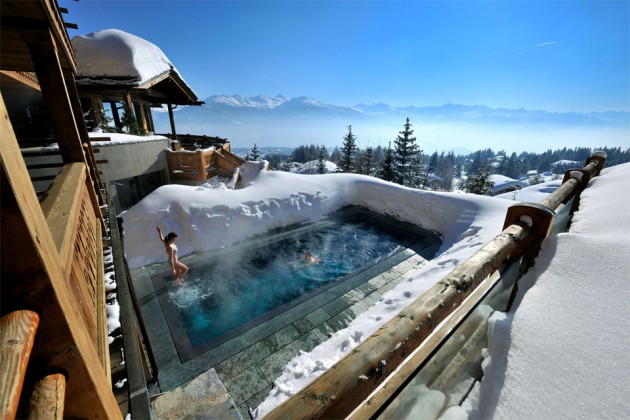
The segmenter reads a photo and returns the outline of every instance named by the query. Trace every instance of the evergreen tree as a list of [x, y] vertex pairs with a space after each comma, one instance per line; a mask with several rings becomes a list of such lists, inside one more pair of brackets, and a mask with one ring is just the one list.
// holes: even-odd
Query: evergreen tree
[[413, 135], [413, 132], [409, 118], [407, 118], [402, 131], [401, 130], [395, 141], [394, 158], [394, 166], [396, 173], [396, 182], [401, 185], [414, 187], [418, 186], [419, 180], [422, 151], [416, 143], [416, 139]]
[[529, 178], [529, 185], [536, 185], [542, 183], [542, 179], [540, 175], [541, 174], [537, 174]]
[[518, 179], [520, 175], [520, 167], [518, 158], [515, 152], [513, 152], [507, 162], [505, 172], [505, 176], [514, 179]]
[[422, 184], [422, 188], [426, 188], [427, 185], [430, 177], [435, 171], [438, 161], [438, 155], [437, 151], [432, 155], [431, 155], [427, 169], [426, 169]]
[[139, 127], [138, 123], [132, 110], [126, 103], [123, 109], [123, 114], [121, 120], [122, 125], [127, 128], [127, 133], [134, 135], [141, 135], [145, 134], [143, 129]]
[[391, 182], [396, 182], [397, 179], [394, 166], [394, 153], [390, 142], [387, 149], [385, 150], [382, 164], [378, 176], [381, 179]]
[[334, 151], [330, 154], [330, 158], [329, 160], [337, 164], [340, 162], [341, 158], [341, 152], [337, 146], [332, 150]]
[[113, 118], [107, 115], [104, 109], [102, 108], [99, 110], [94, 112], [96, 113], [96, 112], [100, 113], [100, 120], [98, 126], [103, 132], [114, 132], [114, 131], [110, 125], [113, 120]]
[[480, 195], [492, 195], [492, 191], [493, 183], [488, 180], [489, 174], [487, 167], [481, 167], [476, 175], [469, 175], [467, 180], [464, 185], [464, 190], [469, 193]]
[[341, 158], [338, 164], [338, 172], [356, 172], [355, 153], [356, 155], [356, 137], [352, 134], [351, 125], [348, 125], [348, 134], [344, 137], [341, 150]]
[[363, 156], [362, 162], [362, 166], [363, 168], [362, 173], [366, 175], [372, 175], [374, 171], [374, 149], [371, 147], [367, 147], [367, 148]]
[[324, 146], [321, 146], [320, 150], [319, 151], [319, 156], [318, 161], [317, 170], [319, 174], [323, 174], [326, 173], [325, 156], [325, 152], [326, 150]]
[[259, 161], [260, 159], [260, 153], [256, 143], [254, 143], [253, 150], [252, 148], [251, 154], [248, 160], [255, 161]]

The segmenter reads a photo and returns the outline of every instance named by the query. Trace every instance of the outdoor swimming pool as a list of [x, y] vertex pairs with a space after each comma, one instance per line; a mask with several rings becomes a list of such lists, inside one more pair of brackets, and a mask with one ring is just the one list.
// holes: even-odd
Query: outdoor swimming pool
[[[153, 276], [154, 284], [166, 285], [167, 291], [160, 295], [160, 302], [180, 357], [183, 362], [228, 340], [347, 279], [429, 236], [437, 238], [435, 234], [406, 223], [380, 215], [376, 218], [364, 209], [352, 207], [338, 212], [319, 222], [283, 229], [252, 241], [210, 253], [189, 263], [190, 270], [183, 287], [176, 287], [168, 272]], [[307, 250], [320, 259], [319, 263], [308, 265], [299, 260]]]

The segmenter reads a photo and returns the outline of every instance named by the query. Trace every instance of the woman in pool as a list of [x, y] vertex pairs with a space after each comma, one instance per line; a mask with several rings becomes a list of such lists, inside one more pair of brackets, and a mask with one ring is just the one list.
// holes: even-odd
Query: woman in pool
[[177, 240], [177, 234], [173, 232], [168, 233], [164, 238], [161, 228], [158, 225], [156, 228], [158, 232], [160, 240], [164, 244], [166, 253], [167, 253], [171, 267], [171, 272], [176, 278], [175, 283], [178, 285], [183, 285], [183, 280], [189, 269], [187, 266], [178, 260], [178, 249], [174, 242]]
[[319, 258], [315, 256], [309, 251], [307, 251], [301, 259], [294, 261], [293, 261], [288, 264], [296, 263], [301, 261], [305, 261], [304, 262], [303, 266], [305, 267], [314, 264], [322, 262], [323, 261]]

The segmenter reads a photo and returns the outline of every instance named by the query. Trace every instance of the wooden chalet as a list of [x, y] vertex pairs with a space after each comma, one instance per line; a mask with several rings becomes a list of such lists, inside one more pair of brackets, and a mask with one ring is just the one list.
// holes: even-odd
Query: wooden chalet
[[[185, 82], [158, 47], [143, 39], [116, 29], [110, 29], [93, 33], [86, 36], [76, 36], [72, 41], [77, 57], [78, 66], [76, 84], [83, 108], [89, 114], [87, 121], [89, 130], [96, 127], [103, 121], [105, 105], [109, 107], [115, 127], [120, 130], [123, 126], [121, 110], [126, 108], [132, 110], [141, 132], [154, 133], [155, 129], [150, 108], [167, 104], [173, 138], [177, 138], [173, 113], [173, 107], [179, 105], [198, 105], [202, 104], [192, 90]], [[162, 65], [154, 68], [152, 74], [137, 73], [132, 64], [139, 50], [151, 52], [157, 56], [150, 58]], [[118, 53], [112, 57], [112, 44]]]
[[[102, 240], [106, 227], [101, 209], [106, 206], [75, 84], [76, 61], [60, 8], [55, 0], [2, 0], [0, 8], [0, 105], [1, 217], [0, 396], [3, 418], [27, 417], [52, 418], [121, 418], [122, 414], [112, 390], [106, 318]], [[21, 151], [36, 142], [57, 142], [61, 164], [50, 165], [52, 186], [38, 195]]]

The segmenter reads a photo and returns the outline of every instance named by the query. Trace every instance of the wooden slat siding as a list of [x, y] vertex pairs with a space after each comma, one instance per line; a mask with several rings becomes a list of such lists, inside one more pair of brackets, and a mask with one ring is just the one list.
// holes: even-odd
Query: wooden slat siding
[[[72, 287], [72, 291], [78, 299], [79, 304], [77, 309], [83, 318], [88, 328], [88, 333], [97, 349], [104, 351], [102, 347], [102, 330], [98, 328], [98, 314], [103, 308], [98, 306], [97, 291], [97, 282], [100, 274], [103, 270], [103, 265], [99, 267], [97, 250], [101, 241], [98, 218], [94, 213], [87, 192], [86, 179], [87, 175], [85, 165], [81, 163], [72, 163], [64, 167], [60, 176], [53, 184], [46, 199], [42, 203], [42, 210], [48, 224], [59, 254], [59, 259]], [[101, 354], [101, 361], [105, 360]]]
[[64, 405], [66, 390], [66, 379], [64, 375], [60, 373], [56, 373], [47, 376], [35, 383], [31, 396], [28, 403], [27, 419], [40, 420], [49, 420], [47, 419], [59, 420], [63, 419], [64, 411]]
[[122, 418], [121, 414], [105, 373], [101, 366], [97, 351], [85, 333], [87, 327], [76, 311], [77, 303], [70, 289], [60, 263], [55, 244], [40, 206], [19, 149], [4, 103], [0, 93], [0, 131], [2, 138], [0, 144], [2, 220], [0, 237], [2, 256], [1, 266], [3, 302], [26, 305], [37, 308], [41, 315], [41, 323], [31, 358], [42, 368], [59, 368], [68, 372], [69, 378], [64, 416], [72, 418]]
[[34, 73], [30, 72], [18, 71], [10, 71], [0, 70], [0, 74], [1, 73], [18, 81], [38, 91], [40, 90], [39, 84], [36, 77]]
[[34, 169], [42, 169], [57, 168], [61, 168], [65, 165], [62, 163], [47, 163], [43, 164], [27, 164], [27, 169], [33, 170]]
[[10, 313], [0, 318], [0, 399], [2, 419], [15, 419], [17, 412], [25, 375], [39, 322], [39, 317], [36, 312], [25, 310], [19, 310]]

